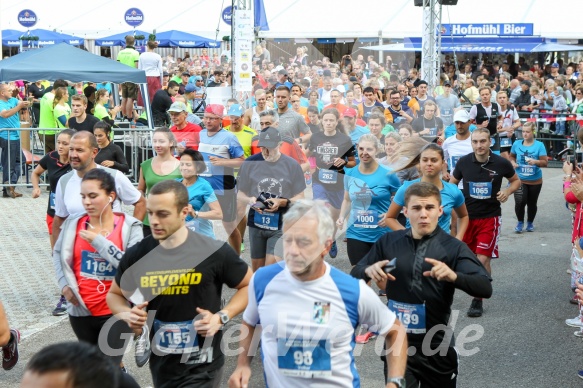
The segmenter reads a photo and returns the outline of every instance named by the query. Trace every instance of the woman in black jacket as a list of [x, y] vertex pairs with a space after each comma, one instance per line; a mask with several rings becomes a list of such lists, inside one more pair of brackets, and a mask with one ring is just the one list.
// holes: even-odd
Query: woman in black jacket
[[107, 167], [118, 170], [124, 173], [129, 172], [129, 166], [122, 149], [111, 141], [111, 128], [107, 122], [103, 121], [98, 121], [94, 127], [94, 132], [99, 148], [99, 150], [95, 158], [95, 163]]

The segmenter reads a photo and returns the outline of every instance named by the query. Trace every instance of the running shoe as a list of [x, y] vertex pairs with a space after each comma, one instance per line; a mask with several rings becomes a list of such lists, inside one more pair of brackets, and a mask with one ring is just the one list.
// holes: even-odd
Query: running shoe
[[517, 233], [521, 233], [523, 232], [524, 222], [518, 222], [516, 227], [515, 228], [515, 232]]
[[472, 301], [470, 308], [468, 309], [467, 316], [470, 317], [481, 317], [483, 313], [483, 303], [482, 299], [474, 298]]
[[137, 366], [141, 368], [148, 363], [150, 357], [151, 351], [149, 335], [149, 330], [147, 326], [143, 326], [142, 330], [142, 334], [135, 339], [135, 359]]
[[371, 332], [367, 332], [367, 333], [357, 336], [356, 335], [355, 342], [361, 344], [365, 344], [369, 342], [372, 339], [376, 338], [376, 334], [375, 334]]
[[583, 379], [583, 370], [579, 370], [578, 373], [578, 377], [582, 379]]
[[61, 295], [59, 301], [56, 306], [52, 313], [53, 316], [61, 316], [67, 313], [67, 301], [63, 295]]
[[578, 330], [574, 332], [574, 335], [577, 337], [583, 338], [583, 330]]
[[332, 244], [329, 252], [329, 256], [332, 258], [336, 258], [338, 253], [338, 250], [337, 245], [335, 240]]
[[526, 231], [529, 232], [533, 232], [535, 228], [534, 227], [533, 223], [531, 222], [527, 222], [527, 224]]
[[19, 357], [18, 348], [18, 344], [20, 341], [20, 332], [15, 329], [10, 329], [10, 339], [8, 344], [2, 348], [3, 359], [2, 360], [2, 368], [5, 370], [10, 370], [17, 364]]
[[565, 324], [572, 327], [579, 327], [579, 328], [583, 327], [583, 322], [581, 318], [583, 317], [579, 316], [571, 319], [567, 319], [565, 320]]

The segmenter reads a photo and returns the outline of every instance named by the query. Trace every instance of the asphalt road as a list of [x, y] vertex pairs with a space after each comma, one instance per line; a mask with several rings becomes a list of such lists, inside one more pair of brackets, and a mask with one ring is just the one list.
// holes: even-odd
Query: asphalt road
[[[545, 169], [544, 174], [545, 181], [539, 204], [539, 213], [535, 222], [536, 232], [518, 235], [513, 232], [515, 222], [513, 198], [503, 205], [503, 220], [500, 246], [501, 258], [493, 263], [494, 294], [490, 300], [484, 302], [485, 314], [482, 318], [471, 319], [464, 316], [471, 300], [465, 293], [457, 292], [453, 307], [456, 337], [468, 339], [462, 348], [470, 355], [462, 356], [460, 362], [459, 387], [577, 387], [583, 384], [577, 376], [578, 369], [583, 369], [582, 341], [573, 335], [574, 329], [566, 326], [563, 320], [577, 316], [576, 307], [567, 302], [570, 297], [568, 267], [570, 248], [571, 214], [566, 210], [562, 196], [562, 172], [558, 169]], [[25, 336], [20, 346], [21, 357], [18, 365], [10, 372], [0, 371], [0, 387], [17, 387], [28, 359], [45, 345], [75, 338], [66, 319], [47, 318], [53, 306], [45, 301], [54, 299], [57, 294], [56, 285], [47, 282], [31, 297], [23, 298], [29, 287], [23, 268], [35, 265], [27, 251], [30, 244], [19, 244], [19, 250], [8, 243], [23, 236], [9, 233], [0, 239], [5, 248], [0, 249], [0, 264], [4, 270], [0, 274], [0, 297], [6, 303], [10, 322], [23, 322]], [[373, 343], [355, 348], [357, 367], [360, 373], [363, 387], [382, 387], [382, 365], [375, 353]], [[15, 220], [2, 228], [9, 231], [18, 227], [20, 211], [30, 206], [40, 210], [29, 216], [41, 222], [45, 203], [31, 203], [32, 199], [0, 200], [0, 213]], [[148, 368], [136, 368], [130, 353], [124, 358], [131, 372], [143, 388], [152, 385]], [[339, 238], [340, 254], [329, 262], [347, 273], [349, 269], [345, 246]], [[263, 374], [260, 361], [257, 357], [253, 363], [252, 387], [264, 387]], [[227, 357], [223, 387], [236, 364], [236, 357]], [[32, 233], [25, 238], [42, 239], [46, 230], [40, 229]], [[228, 298], [232, 293], [227, 290], [225, 294]], [[45, 267], [49, 274], [53, 267]], [[248, 259], [248, 251], [243, 256]]]

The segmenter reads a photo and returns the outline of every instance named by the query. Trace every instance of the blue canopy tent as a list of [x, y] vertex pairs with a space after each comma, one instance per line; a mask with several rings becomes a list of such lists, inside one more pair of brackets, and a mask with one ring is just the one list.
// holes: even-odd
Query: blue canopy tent
[[144, 41], [147, 41], [150, 34], [150, 32], [139, 30], [131, 30], [126, 32], [102, 38], [96, 39], [95, 42], [96, 46], [110, 47], [115, 46], [125, 46], [125, 37], [128, 35], [138, 36], [141, 35], [145, 37]]
[[156, 34], [156, 39], [159, 43], [159, 47], [170, 47], [193, 48], [219, 48], [222, 42], [175, 30], [171, 30]]
[[[460, 37], [442, 36], [441, 41], [441, 52], [454, 52], [499, 53], [531, 53], [561, 51], [583, 51], [583, 46], [569, 45], [555, 43], [546, 41], [544, 38], [537, 37], [527, 38], [472, 38]], [[366, 47], [360, 48], [377, 51], [400, 52], [405, 52], [422, 51], [422, 38], [406, 38], [403, 43], [399, 43]]]
[[111, 82], [117, 84], [128, 82], [139, 84], [144, 100], [144, 107], [148, 116], [148, 122], [152, 123], [149, 100], [147, 92], [145, 72], [88, 52], [67, 44], [62, 43], [34, 50], [30, 50], [0, 61], [0, 82], [19, 80], [26, 80], [32, 82], [39, 80], [55, 81], [57, 79], [62, 79], [73, 82], [92, 82], [96, 83]]
[[9, 47], [20, 47], [21, 43], [26, 45], [27, 41], [18, 40], [22, 36], [34, 36], [40, 39], [37, 41], [30, 41], [35, 45], [42, 46], [53, 45], [61, 43], [66, 43], [70, 45], [83, 45], [85, 39], [44, 29], [36, 29], [23, 32], [16, 30], [2, 30], [2, 45]]

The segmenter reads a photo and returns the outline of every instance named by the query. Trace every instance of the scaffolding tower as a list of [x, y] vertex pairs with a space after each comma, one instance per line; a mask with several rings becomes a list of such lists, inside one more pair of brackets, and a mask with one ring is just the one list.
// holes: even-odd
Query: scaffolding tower
[[441, 24], [442, 6], [441, 1], [435, 0], [423, 0], [423, 23], [422, 36], [421, 79], [425, 80], [428, 84], [428, 95], [431, 95], [434, 88], [439, 85], [441, 48]]

